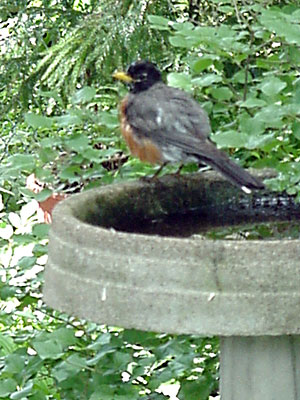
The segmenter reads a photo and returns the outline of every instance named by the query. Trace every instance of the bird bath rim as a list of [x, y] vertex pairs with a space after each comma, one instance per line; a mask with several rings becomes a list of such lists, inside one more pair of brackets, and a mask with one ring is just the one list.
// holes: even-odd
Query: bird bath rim
[[[179, 238], [121, 232], [107, 227], [108, 218], [115, 220], [127, 210], [127, 202], [131, 201], [135, 214], [140, 217], [145, 210], [153, 212], [162, 211], [172, 203], [172, 189], [178, 206], [187, 205], [192, 206], [201, 200], [214, 201], [221, 189], [227, 196], [236, 195], [237, 204], [246, 197], [215, 174], [179, 177], [166, 177], [154, 183], [133, 182], [105, 186], [76, 195], [60, 203], [54, 211], [49, 244], [49, 258], [45, 273], [44, 297], [48, 305], [79, 317], [106, 324], [160, 332], [229, 336], [237, 335], [242, 336], [300, 334], [298, 319], [300, 312], [300, 240], [255, 240], [251, 241], [223, 240], [206, 240], [191, 238]], [[100, 209], [106, 227], [92, 226]], [[109, 214], [118, 201], [124, 208], [114, 210], [120, 215]], [[112, 209], [100, 208], [105, 199]], [[159, 204], [155, 195], [161, 194], [164, 200]], [[135, 197], [136, 193], [140, 193], [140, 200]], [[189, 190], [187, 198], [181, 197]], [[253, 194], [253, 199], [260, 194]]]

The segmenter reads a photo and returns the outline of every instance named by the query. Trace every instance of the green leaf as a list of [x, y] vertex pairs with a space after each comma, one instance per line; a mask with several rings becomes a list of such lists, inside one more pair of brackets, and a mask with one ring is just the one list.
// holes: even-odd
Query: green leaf
[[222, 80], [221, 76], [214, 74], [208, 74], [192, 79], [192, 84], [196, 86], [204, 87], [212, 85], [214, 83], [216, 83], [222, 81]]
[[300, 122], [294, 122], [292, 126], [292, 131], [294, 136], [299, 140], [300, 140]]
[[281, 92], [287, 85], [286, 83], [282, 81], [278, 78], [273, 76], [271, 77], [265, 78], [259, 86], [258, 86], [266, 96], [273, 96]]
[[23, 400], [25, 399], [27, 395], [32, 393], [33, 383], [33, 381], [31, 380], [26, 383], [26, 385], [22, 388], [24, 389], [18, 390], [18, 391], [11, 394], [10, 399], [13, 400]]
[[281, 107], [274, 104], [269, 106], [268, 106], [261, 109], [255, 116], [256, 120], [262, 122], [267, 126], [271, 127], [278, 128], [282, 127], [282, 121], [283, 111], [282, 107]]
[[45, 201], [47, 199], [52, 195], [53, 191], [49, 189], [43, 189], [43, 190], [35, 195], [35, 199], [39, 202]]
[[70, 182], [74, 182], [78, 181], [81, 175], [81, 168], [78, 166], [74, 165], [64, 168], [59, 174], [60, 179], [69, 180]]
[[32, 231], [33, 235], [39, 238], [39, 239], [43, 239], [48, 238], [48, 237], [50, 226], [51, 225], [42, 223], [40, 224], [35, 224]]
[[170, 36], [169, 39], [170, 44], [175, 47], [190, 48], [188, 49], [192, 48], [195, 42], [195, 40], [190, 40], [192, 39], [179, 35], [175, 35], [177, 36]]
[[115, 389], [109, 386], [105, 385], [97, 385], [97, 391], [92, 394], [89, 398], [88, 400], [111, 400], [115, 398]]
[[175, 73], [169, 73], [167, 78], [168, 82], [169, 85], [174, 87], [184, 89], [182, 90], [190, 91], [192, 87], [191, 82], [191, 78], [190, 76], [183, 73], [177, 73], [173, 72]]
[[17, 155], [10, 156], [8, 159], [8, 163], [7, 167], [11, 167], [14, 168], [19, 169], [20, 172], [25, 170], [26, 171], [31, 172], [34, 168], [36, 163], [35, 158], [33, 155], [19, 154], [15, 154]]
[[88, 160], [92, 162], [99, 162], [101, 154], [101, 152], [99, 150], [91, 148], [88, 148], [82, 152], [83, 157]]
[[94, 88], [87, 86], [85, 86], [74, 94], [72, 98], [72, 103], [74, 104], [90, 102], [95, 96], [96, 95], [96, 91]]
[[152, 27], [158, 30], [169, 30], [170, 21], [168, 19], [161, 16], [153, 15], [148, 15], [147, 18], [150, 23], [151, 25], [152, 23]]
[[249, 98], [245, 101], [241, 102], [240, 105], [241, 107], [250, 108], [262, 107], [266, 105], [266, 102], [263, 100], [257, 98], [252, 97], [250, 98]]
[[56, 341], [58, 343], [64, 348], [75, 344], [79, 341], [78, 340], [75, 336], [75, 334], [74, 330], [66, 327], [62, 327], [54, 331], [51, 335], [51, 339]]
[[78, 125], [82, 124], [83, 121], [82, 120], [78, 115], [76, 115], [69, 113], [71, 114], [66, 114], [61, 116], [55, 117], [53, 117], [53, 119], [58, 126], [61, 127], [67, 127], [73, 125]]
[[58, 156], [57, 151], [55, 151], [52, 149], [48, 147], [49, 148], [40, 148], [38, 151], [38, 159], [44, 163], [48, 163], [55, 160], [57, 157]]
[[18, 261], [18, 266], [23, 270], [29, 269], [33, 267], [36, 263], [36, 257], [24, 256]]
[[40, 342], [36, 340], [33, 342], [33, 346], [37, 352], [40, 358], [44, 360], [45, 359], [56, 359], [60, 358], [63, 354], [63, 349], [61, 345], [57, 343], [52, 340], [48, 340]]
[[189, 381], [187, 380], [182, 382], [180, 390], [178, 395], [180, 399], [185, 400], [193, 400], [208, 399], [208, 397], [211, 392], [212, 387], [211, 386], [211, 381], [208, 377], [202, 376], [195, 381]]
[[293, 23], [293, 18], [287, 14], [277, 11], [270, 9], [263, 10], [260, 18], [259, 19], [262, 24], [270, 31], [274, 31], [278, 36], [285, 38], [288, 43], [293, 44], [299, 44], [300, 40], [300, 28], [299, 24]]
[[212, 96], [216, 99], [220, 101], [224, 101], [229, 100], [232, 98], [233, 94], [231, 90], [227, 87], [220, 87], [216, 88], [212, 88], [211, 90]]
[[239, 132], [233, 130], [229, 130], [227, 131], [221, 132], [217, 134], [211, 135], [211, 139], [219, 146], [223, 148], [240, 147], [244, 147], [247, 142], [249, 136], [245, 133]]
[[77, 374], [83, 369], [86, 367], [86, 359], [82, 357], [81, 357], [77, 354], [73, 354], [70, 356], [64, 361], [56, 365], [53, 369], [53, 374], [54, 378], [56, 378], [58, 382], [61, 382]]
[[[244, 84], [246, 81], [246, 74], [245, 70], [241, 70], [234, 74], [234, 76], [232, 78], [232, 82], [235, 83], [239, 83]], [[248, 84], [253, 81], [252, 77], [248, 72], [247, 80]]]
[[211, 58], [203, 57], [202, 57], [197, 60], [197, 61], [193, 63], [192, 68], [194, 72], [198, 74], [213, 64], [213, 60]]
[[26, 113], [25, 115], [25, 119], [26, 123], [36, 129], [37, 128], [51, 128], [53, 124], [53, 118], [48, 117], [37, 114], [31, 113]]
[[252, 149], [263, 149], [268, 145], [273, 142], [276, 144], [278, 143], [274, 137], [274, 133], [269, 133], [271, 134], [266, 134], [262, 135], [258, 134], [252, 134], [247, 136], [247, 140], [244, 145], [245, 148]]
[[112, 112], [107, 112], [103, 111], [100, 115], [100, 122], [105, 126], [110, 129], [114, 129], [119, 126], [119, 121], [118, 116], [116, 113]]
[[[5, 359], [5, 368], [4, 366], [3, 372], [11, 373], [12, 374], [16, 374], [22, 372], [25, 366], [25, 357], [19, 354], [9, 354]], [[0, 385], [1, 387], [1, 383]]]
[[4, 398], [8, 399], [11, 393], [14, 392], [17, 386], [17, 382], [15, 380], [11, 379], [3, 379], [5, 380], [1, 380], [0, 389], [0, 398]]
[[65, 140], [65, 144], [68, 148], [69, 149], [80, 153], [80, 152], [87, 149], [89, 145], [89, 141], [88, 137], [83, 134], [79, 135], [77, 135]]

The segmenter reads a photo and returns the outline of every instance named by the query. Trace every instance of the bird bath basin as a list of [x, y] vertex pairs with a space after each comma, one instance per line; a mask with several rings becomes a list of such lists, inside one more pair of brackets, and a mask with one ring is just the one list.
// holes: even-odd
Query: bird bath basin
[[59, 204], [54, 211], [49, 244], [49, 259], [45, 273], [44, 298], [49, 306], [79, 317], [100, 323], [152, 331], [208, 336], [216, 335], [221, 337], [221, 394], [223, 400], [285, 400], [300, 399], [300, 240], [207, 240], [203, 234], [213, 226], [260, 221], [300, 219], [300, 206], [294, 204], [292, 199], [262, 192], [246, 195], [215, 173], [167, 176], [149, 183], [139, 181], [105, 186], [75, 195]]

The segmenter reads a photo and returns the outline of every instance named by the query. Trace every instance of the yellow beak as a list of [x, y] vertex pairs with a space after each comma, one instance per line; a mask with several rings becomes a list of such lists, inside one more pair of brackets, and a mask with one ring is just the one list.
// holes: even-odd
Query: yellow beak
[[125, 82], [129, 83], [133, 81], [132, 77], [127, 74], [127, 73], [120, 71], [121, 72], [117, 72], [112, 75], [113, 77], [114, 78], [122, 81]]

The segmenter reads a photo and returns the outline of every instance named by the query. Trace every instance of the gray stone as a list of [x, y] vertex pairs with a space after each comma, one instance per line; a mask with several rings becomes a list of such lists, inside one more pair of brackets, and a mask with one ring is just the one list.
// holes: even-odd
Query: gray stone
[[[204, 336], [217, 335], [222, 337], [221, 380], [222, 400], [300, 400], [299, 385], [300, 284], [300, 240], [266, 240], [262, 241], [226, 240], [204, 240], [200, 233], [212, 224], [225, 225], [232, 222], [243, 222], [279, 219], [300, 218], [299, 206], [290, 198], [264, 192], [245, 195], [215, 173], [175, 177], [166, 177], [149, 183], [137, 182], [105, 186], [75, 195], [59, 204], [54, 211], [49, 247], [49, 258], [45, 273], [44, 299], [49, 306], [79, 317], [100, 323], [160, 332], [195, 334]], [[184, 223], [172, 236], [172, 226], [165, 235], [139, 233], [149, 222], [162, 220], [171, 215], [180, 216]]]

